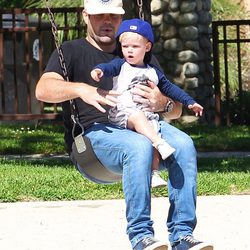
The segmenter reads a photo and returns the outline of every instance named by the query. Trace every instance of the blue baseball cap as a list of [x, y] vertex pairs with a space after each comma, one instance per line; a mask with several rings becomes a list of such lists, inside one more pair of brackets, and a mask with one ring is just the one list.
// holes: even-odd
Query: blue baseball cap
[[121, 24], [116, 34], [116, 38], [118, 38], [122, 33], [127, 32], [132, 32], [137, 33], [148, 39], [153, 45], [154, 43], [154, 37], [152, 28], [150, 24], [146, 21], [144, 21], [140, 19], [130, 19], [128, 20], [124, 20]]

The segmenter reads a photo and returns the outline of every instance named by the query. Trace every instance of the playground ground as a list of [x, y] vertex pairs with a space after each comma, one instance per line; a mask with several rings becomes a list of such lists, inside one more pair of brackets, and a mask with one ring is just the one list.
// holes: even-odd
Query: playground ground
[[[131, 249], [126, 233], [125, 207], [124, 200], [99, 200], [91, 201], [87, 200], [85, 201], [32, 202], [0, 203], [0, 249], [7, 250], [114, 250], [127, 250]], [[197, 211], [198, 223], [195, 232], [196, 238], [205, 240], [214, 243], [214, 250], [246, 250], [250, 249], [249, 233], [250, 217], [250, 194], [244, 195], [212, 196], [199, 196], [197, 202]], [[169, 205], [167, 198], [152, 198], [152, 217], [155, 222], [154, 226], [156, 238], [167, 241], [167, 232], [165, 224]]]

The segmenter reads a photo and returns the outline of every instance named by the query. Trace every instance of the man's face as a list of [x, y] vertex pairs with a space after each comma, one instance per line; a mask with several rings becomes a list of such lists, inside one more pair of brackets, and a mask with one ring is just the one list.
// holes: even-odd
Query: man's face
[[122, 19], [122, 15], [114, 14], [104, 14], [90, 15], [86, 13], [85, 12], [84, 18], [85, 22], [87, 25], [87, 36], [94, 40], [95, 42], [101, 46], [103, 45], [105, 46], [110, 45], [115, 43], [115, 35], [117, 31]]

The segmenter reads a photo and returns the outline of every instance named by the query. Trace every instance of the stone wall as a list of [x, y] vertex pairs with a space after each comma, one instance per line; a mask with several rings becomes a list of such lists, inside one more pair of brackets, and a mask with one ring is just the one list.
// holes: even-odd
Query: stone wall
[[[152, 0], [151, 5], [152, 19], [152, 23], [155, 33], [155, 44], [153, 49], [168, 78], [186, 91], [198, 102], [205, 108], [204, 116], [199, 120], [208, 123], [212, 123], [214, 119], [213, 77], [213, 73], [211, 63], [212, 59], [211, 30], [211, 26], [212, 18], [210, 13], [211, 5], [211, 0]], [[194, 114], [184, 108], [183, 117]]]

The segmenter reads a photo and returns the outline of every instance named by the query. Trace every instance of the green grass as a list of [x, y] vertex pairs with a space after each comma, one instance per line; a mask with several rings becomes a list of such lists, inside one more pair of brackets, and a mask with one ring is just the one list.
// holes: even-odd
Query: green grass
[[198, 160], [198, 169], [199, 173], [198, 184], [199, 195], [214, 195], [221, 194], [219, 195], [228, 194], [233, 194], [246, 193], [250, 194], [250, 158], [233, 158], [211, 159], [203, 158]]
[[224, 127], [220, 127], [200, 125], [192, 125], [194, 126], [177, 124], [175, 125], [184, 131], [191, 136], [198, 151], [202, 152], [203, 151], [250, 151], [250, 126], [240, 126]]
[[104, 185], [95, 184], [82, 177], [78, 171], [72, 165], [69, 160], [52, 160], [54, 159], [46, 160], [12, 160], [0, 159], [0, 177], [1, 181], [0, 198], [0, 202], [28, 201], [41, 200], [47, 201], [50, 200], [57, 200], [102, 199], [113, 199], [122, 197], [122, 190], [120, 184]]
[[[67, 159], [51, 160], [14, 160], [0, 159], [0, 177], [1, 181], [0, 198], [0, 202], [33, 201], [40, 200], [44, 201], [53, 200], [77, 200], [100, 199], [122, 199], [123, 195], [121, 183], [106, 185], [96, 184], [82, 177], [80, 174]], [[213, 195], [250, 193], [250, 158], [225, 158], [223, 159], [199, 159], [198, 184], [198, 195]], [[161, 188], [153, 191], [153, 197], [168, 196], [167, 189]], [[167, 172], [163, 172], [162, 176], [167, 179]]]
[[62, 125], [44, 125], [40, 126], [30, 125], [0, 125], [0, 154], [54, 154], [66, 152], [65, 151], [63, 133], [64, 130]]
[[[34, 159], [30, 160], [20, 159], [12, 160], [5, 158], [0, 158], [0, 202], [32, 201], [35, 200], [76, 200], [99, 199], [114, 199], [123, 198], [123, 195], [121, 183], [109, 185], [102, 185], [93, 183], [82, 177], [78, 171], [74, 168], [69, 159]], [[227, 158], [217, 159], [203, 158], [198, 160], [198, 195], [213, 195], [250, 193], [250, 158]], [[50, 125], [45, 125], [34, 126], [18, 125], [0, 125], [0, 154], [4, 155], [9, 154], [51, 154], [64, 153], [63, 127], [58, 125]], [[199, 125], [187, 126], [176, 124], [176, 126], [188, 133], [193, 139], [198, 151], [232, 150], [239, 151], [245, 151], [249, 150], [250, 140], [250, 132], [248, 126], [220, 127], [203, 126]], [[168, 196], [167, 189], [162, 188], [153, 191], [153, 196], [157, 197], [162, 196]], [[167, 172], [162, 172], [163, 177], [167, 179]]]
[[[0, 154], [56, 154], [65, 152], [63, 133], [64, 130], [62, 125], [46, 125], [33, 126], [23, 125], [0, 125]], [[198, 151], [248, 151], [250, 143], [250, 130], [249, 126], [218, 127], [201, 125], [181, 125], [177, 123], [175, 125], [190, 135], [193, 139], [196, 147]]]

